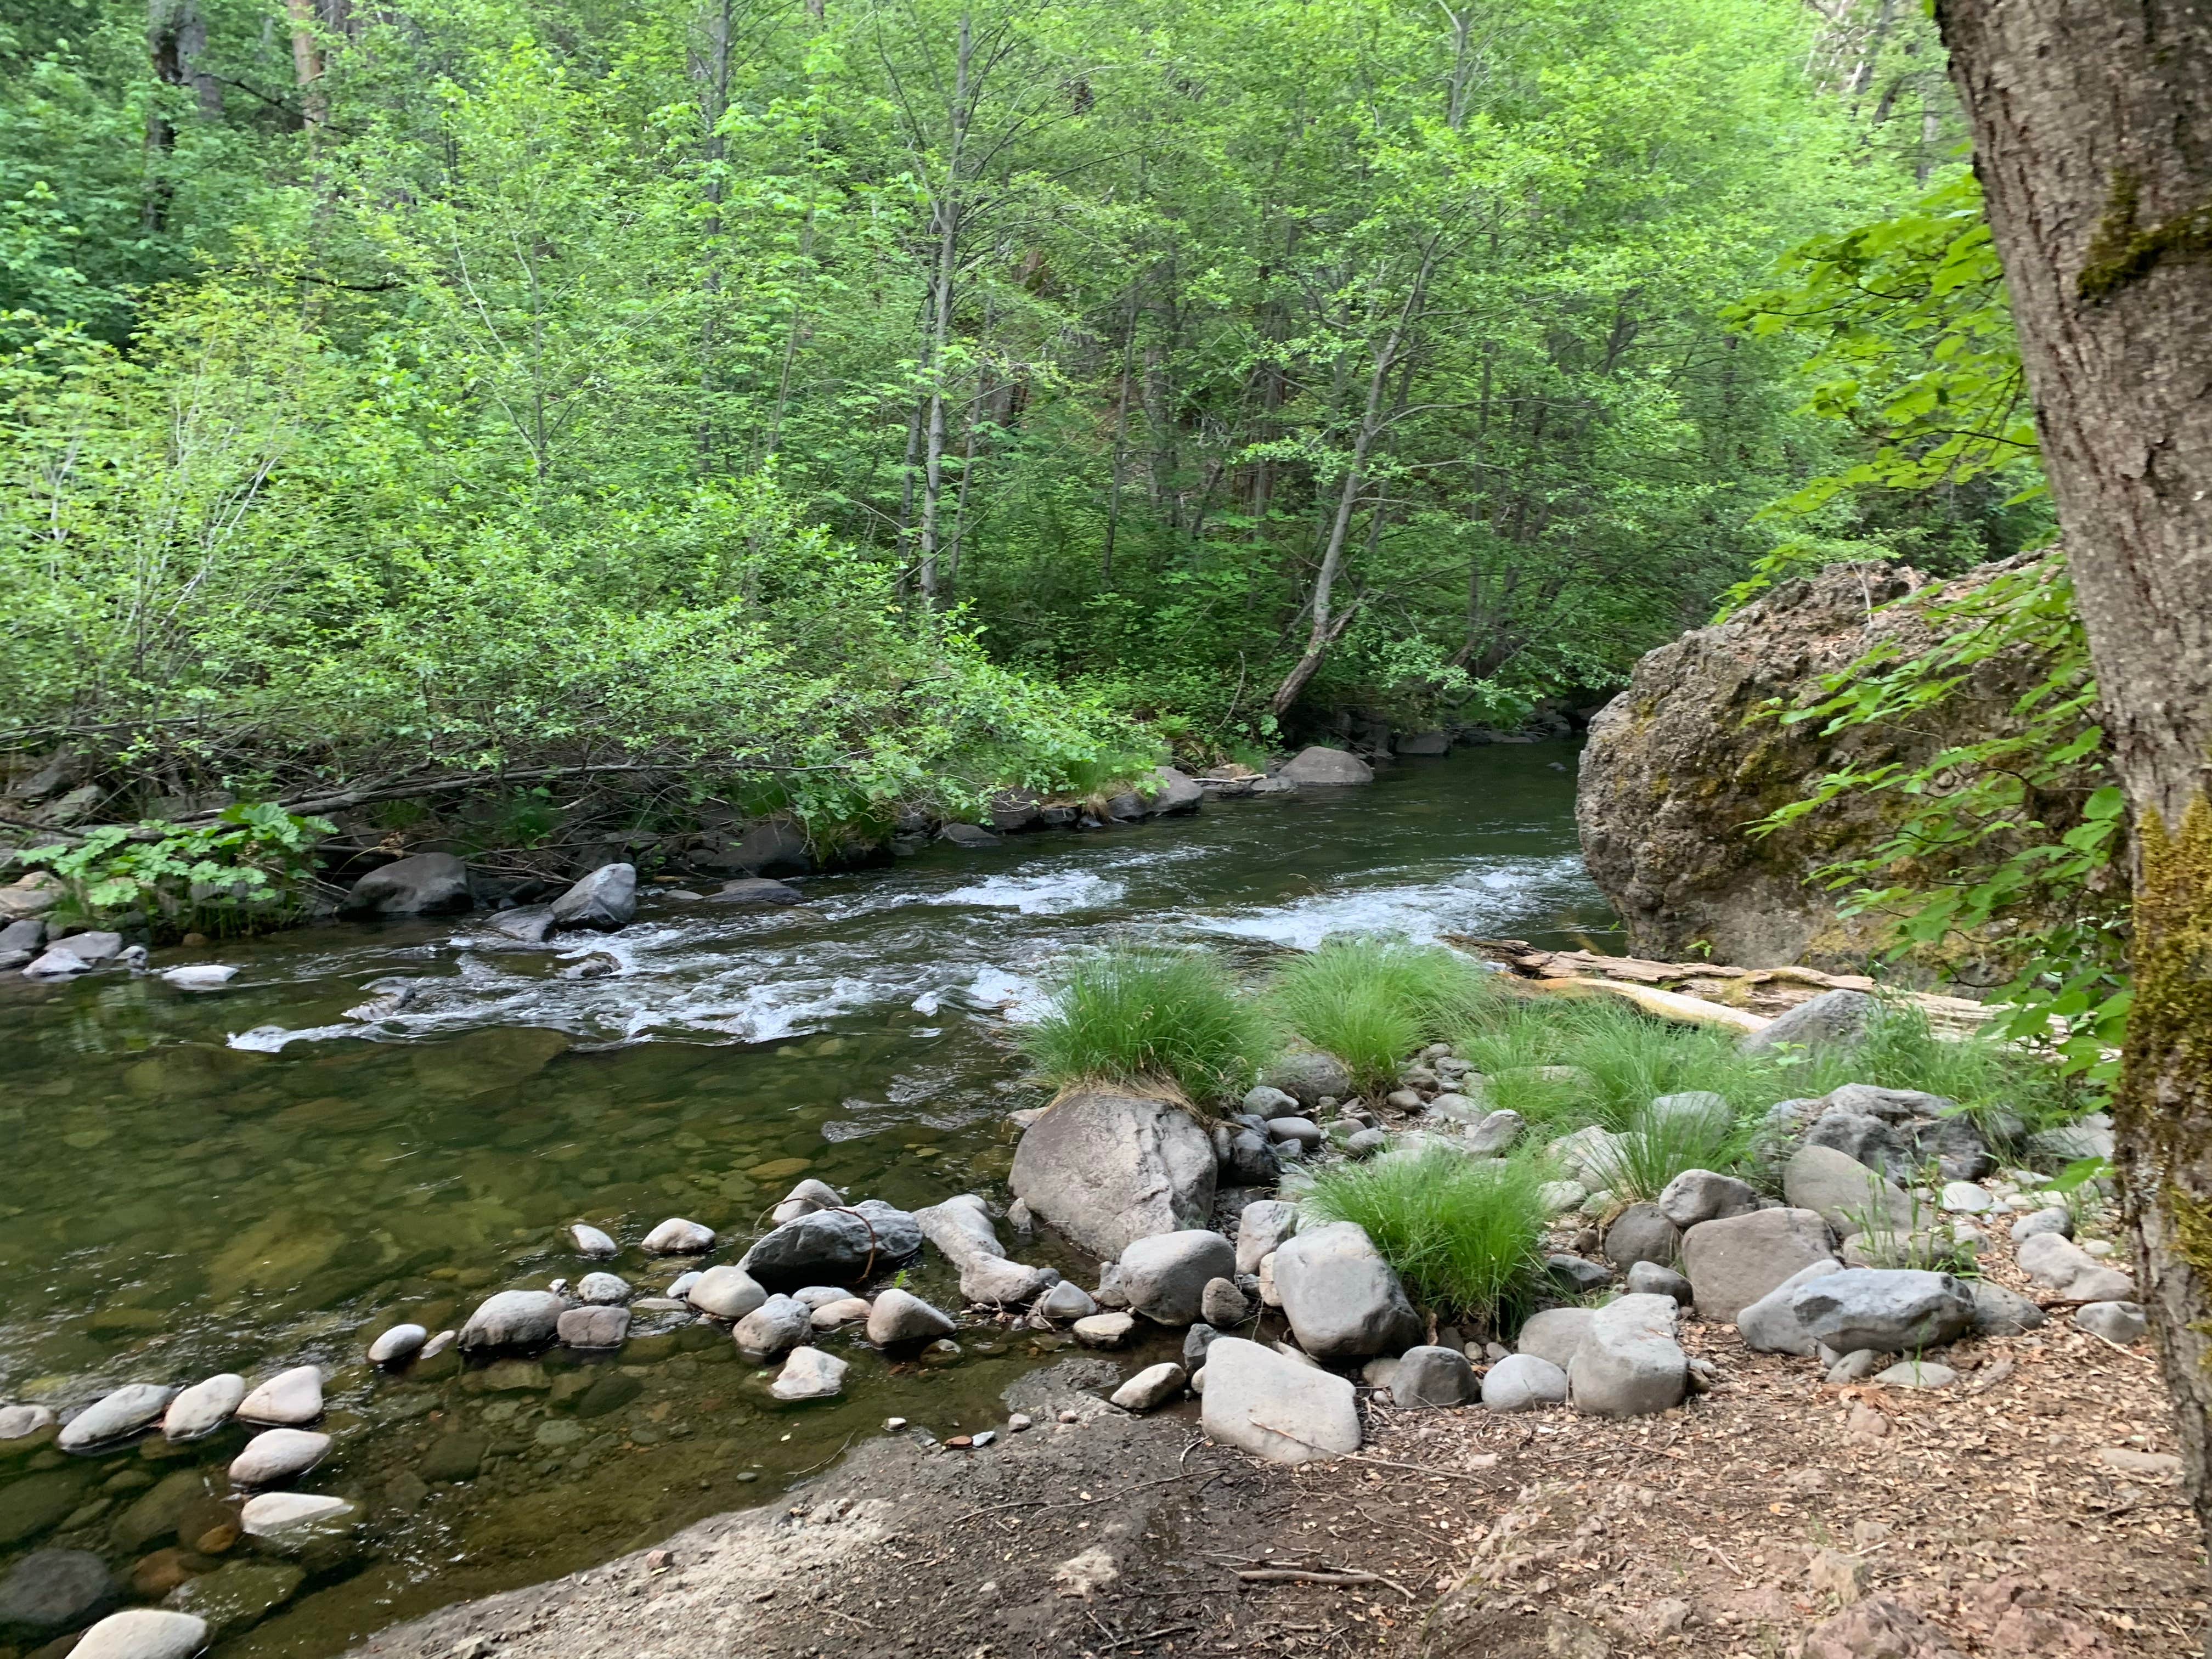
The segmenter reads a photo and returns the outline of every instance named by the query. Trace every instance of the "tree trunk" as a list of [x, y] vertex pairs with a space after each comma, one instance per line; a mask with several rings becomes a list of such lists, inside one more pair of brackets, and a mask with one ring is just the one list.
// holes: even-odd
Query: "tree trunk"
[[2134, 810], [2137, 846], [2134, 1003], [2116, 1109], [2120, 1190], [2138, 1237], [2136, 1270], [2173, 1397], [2191, 1499], [2212, 1538], [2208, 1414], [2212, 1414], [2212, 810], [2204, 793], [2212, 742], [2212, 9], [2147, 0], [1945, 0], [1937, 11], [1957, 88], [1969, 113], [1996, 241], [2006, 268], [2026, 366], [2118, 771]]
[[963, 210], [961, 191], [973, 45], [971, 17], [963, 10], [958, 24], [955, 80], [949, 110], [949, 137], [946, 183], [936, 203], [933, 223], [937, 236], [937, 255], [932, 285], [931, 320], [926, 357], [929, 384], [920, 533], [919, 586], [924, 608], [935, 607], [939, 582], [939, 510], [944, 485], [943, 462], [946, 439], [945, 365], [959, 261], [959, 241]]
[[302, 124], [310, 130], [323, 124], [326, 112], [326, 100], [319, 83], [324, 70], [317, 27], [319, 21], [314, 0], [287, 0], [287, 9], [291, 21], [291, 41], [296, 84], [300, 91]]

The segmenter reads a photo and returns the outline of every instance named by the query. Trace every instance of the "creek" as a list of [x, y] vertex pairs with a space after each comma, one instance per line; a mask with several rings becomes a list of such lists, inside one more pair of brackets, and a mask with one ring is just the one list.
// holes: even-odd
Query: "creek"
[[[1211, 942], [1246, 969], [1340, 931], [1504, 934], [1565, 946], [1612, 925], [1574, 848], [1572, 748], [1547, 744], [1487, 747], [1386, 769], [1372, 787], [1208, 804], [1201, 814], [1084, 836], [1045, 833], [974, 853], [941, 845], [891, 870], [808, 880], [804, 905], [766, 913], [649, 898], [630, 927], [552, 951], [518, 947], [472, 919], [320, 927], [155, 960], [240, 963], [229, 988], [197, 996], [120, 970], [43, 987], [10, 976], [0, 994], [0, 1120], [11, 1168], [0, 1189], [0, 1401], [76, 1408], [116, 1385], [320, 1365], [334, 1451], [295, 1486], [355, 1498], [364, 1517], [352, 1552], [305, 1566], [236, 1547], [198, 1553], [245, 1429], [175, 1448], [154, 1437], [97, 1455], [0, 1456], [0, 1577], [34, 1550], [89, 1550], [115, 1571], [125, 1602], [150, 1602], [186, 1572], [227, 1623], [215, 1659], [332, 1654], [375, 1628], [449, 1602], [572, 1571], [654, 1540], [704, 1515], [769, 1499], [895, 1413], [941, 1437], [997, 1424], [1002, 1388], [1052, 1357], [1060, 1338], [983, 1324], [961, 1331], [957, 1357], [891, 1364], [848, 1334], [823, 1343], [854, 1363], [841, 1399], [780, 1407], [720, 1328], [643, 1317], [619, 1353], [374, 1372], [363, 1350], [391, 1322], [457, 1325], [484, 1295], [606, 1266], [651, 1295], [694, 1261], [641, 1256], [635, 1241], [665, 1216], [703, 1221], [741, 1248], [800, 1176], [910, 1208], [975, 1189], [1002, 1203], [1016, 1133], [1006, 1114], [1039, 1103], [1011, 1037], [1068, 953], [1116, 938]], [[625, 1246], [613, 1263], [580, 1262], [562, 1230], [580, 1218], [605, 1227]], [[1095, 1283], [1092, 1267], [1043, 1237], [1024, 1243], [1000, 1227], [1015, 1254]], [[954, 1274], [926, 1250], [913, 1288], [955, 1309]], [[600, 956], [601, 977], [563, 978], [574, 952]]]

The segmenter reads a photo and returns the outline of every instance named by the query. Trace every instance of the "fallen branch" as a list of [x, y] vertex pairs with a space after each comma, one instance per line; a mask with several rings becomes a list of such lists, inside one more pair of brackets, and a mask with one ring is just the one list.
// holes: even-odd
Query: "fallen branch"
[[1411, 1592], [1396, 1582], [1381, 1575], [1354, 1570], [1330, 1568], [1305, 1568], [1267, 1566], [1237, 1569], [1237, 1577], [1246, 1582], [1276, 1582], [1304, 1583], [1331, 1586], [1348, 1586], [1374, 1583], [1384, 1585], [1400, 1593], [1410, 1604], [1414, 1599]]

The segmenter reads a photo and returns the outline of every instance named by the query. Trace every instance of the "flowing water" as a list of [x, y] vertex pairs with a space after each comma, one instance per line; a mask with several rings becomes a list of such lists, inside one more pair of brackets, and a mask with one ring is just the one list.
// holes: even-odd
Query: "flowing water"
[[[942, 846], [894, 870], [809, 881], [804, 906], [761, 914], [649, 900], [631, 927], [556, 951], [517, 947], [470, 920], [311, 928], [207, 954], [245, 967], [228, 989], [196, 996], [118, 971], [53, 988], [9, 978], [0, 992], [0, 1122], [10, 1167], [0, 1190], [0, 1400], [76, 1408], [115, 1384], [322, 1366], [333, 1454], [295, 1486], [356, 1499], [363, 1518], [350, 1551], [295, 1562], [223, 1544], [238, 1426], [185, 1448], [150, 1439], [86, 1458], [47, 1449], [0, 1460], [0, 1576], [35, 1551], [92, 1551], [112, 1566], [125, 1601], [157, 1601], [175, 1583], [226, 1632], [216, 1656], [332, 1654], [370, 1630], [448, 1601], [568, 1572], [654, 1540], [705, 1514], [768, 1498], [895, 1413], [941, 1437], [994, 1423], [999, 1390], [1052, 1353], [1055, 1338], [986, 1326], [962, 1331], [957, 1357], [893, 1364], [849, 1336], [824, 1343], [854, 1362], [841, 1400], [781, 1407], [719, 1328], [641, 1319], [619, 1354], [373, 1373], [365, 1343], [392, 1322], [455, 1325], [482, 1296], [580, 1272], [562, 1227], [588, 1218], [625, 1243], [612, 1267], [649, 1294], [691, 1263], [642, 1257], [634, 1244], [659, 1218], [683, 1214], [744, 1242], [802, 1175], [908, 1208], [976, 1188], [1002, 1199], [1015, 1133], [1005, 1114], [1038, 1103], [1010, 1046], [1056, 960], [1114, 937], [1210, 941], [1249, 967], [1339, 931], [1467, 932], [1563, 941], [1610, 922], [1573, 849], [1571, 749], [1553, 744], [1486, 748], [1389, 769], [1372, 787], [1210, 805], [1201, 815], [1080, 836], [1047, 833], [974, 854]], [[926, 1252], [915, 1288], [957, 1306], [951, 1273]], [[1042, 1239], [1017, 1253], [1091, 1280], [1091, 1268]], [[600, 956], [601, 977], [563, 978], [579, 951]]]

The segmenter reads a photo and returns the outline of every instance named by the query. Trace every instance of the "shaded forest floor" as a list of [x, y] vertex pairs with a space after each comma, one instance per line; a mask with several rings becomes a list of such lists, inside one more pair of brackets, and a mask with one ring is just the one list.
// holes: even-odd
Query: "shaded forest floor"
[[1643, 1654], [1842, 1659], [1977, 1659], [2000, 1654], [2160, 1659], [2203, 1648], [2207, 1620], [2203, 1553], [2169, 1455], [2169, 1405], [2147, 1347], [2121, 1351], [2058, 1320], [2031, 1335], [1959, 1344], [1945, 1354], [1961, 1382], [1929, 1394], [1820, 1383], [1815, 1362], [1749, 1353], [1731, 1328], [1685, 1322], [1685, 1346], [1718, 1367], [1713, 1391], [1664, 1416], [1626, 1421], [1368, 1406], [1369, 1445], [1358, 1457], [1296, 1469], [1261, 1464], [1205, 1441], [1188, 1409], [1132, 1419], [1097, 1398], [1126, 1367], [1103, 1358], [1075, 1360], [1018, 1384], [1008, 1401], [1037, 1425], [978, 1451], [923, 1450], [902, 1437], [876, 1442], [775, 1506], [705, 1521], [651, 1551], [543, 1586], [452, 1608], [368, 1642], [379, 1659], [683, 1659], [725, 1655], [1107, 1659], [1132, 1655], [1481, 1656], [1483, 1659], [1620, 1659]]

